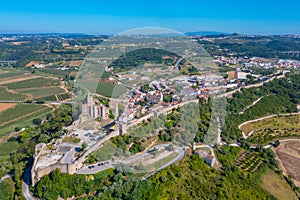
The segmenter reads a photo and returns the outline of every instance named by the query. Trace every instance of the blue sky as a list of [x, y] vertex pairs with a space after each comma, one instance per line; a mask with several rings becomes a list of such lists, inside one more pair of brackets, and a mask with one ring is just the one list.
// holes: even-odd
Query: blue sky
[[237, 1], [227, 0], [186, 0], [182, 1], [172, 0], [156, 0], [148, 1], [138, 0], [124, 1], [115, 0], [111, 1], [91, 0], [72, 1], [66, 0], [55, 0], [49, 1], [37, 0], [17, 1], [12, 0], [10, 1], [2, 1], [0, 8], [0, 32], [5, 33], [25, 33], [48, 32], [69, 32], [99, 34], [116, 33], [130, 29], [140, 27], [161, 27], [173, 29], [181, 32], [194, 31], [211, 31], [234, 32], [252, 34], [270, 34], [293, 33], [300, 34], [300, 17], [299, 12], [300, 4], [299, 0], [274, 1], [266, 0]]

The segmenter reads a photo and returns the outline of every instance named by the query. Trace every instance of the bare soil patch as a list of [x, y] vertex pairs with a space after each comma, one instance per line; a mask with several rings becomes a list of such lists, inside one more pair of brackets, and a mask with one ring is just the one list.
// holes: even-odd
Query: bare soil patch
[[296, 140], [290, 140], [281, 142], [281, 143], [278, 147], [273, 149], [276, 155], [278, 162], [278, 164], [280, 168], [286, 176], [291, 176], [294, 181], [296, 186], [300, 187], [300, 139]]
[[0, 103], [0, 112], [4, 111], [8, 109], [16, 106], [16, 104], [14, 103]]

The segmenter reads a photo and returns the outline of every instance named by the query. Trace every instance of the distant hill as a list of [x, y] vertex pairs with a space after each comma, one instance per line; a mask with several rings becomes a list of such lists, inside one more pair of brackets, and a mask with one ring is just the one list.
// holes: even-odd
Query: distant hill
[[186, 32], [185, 35], [190, 36], [200, 36], [215, 35], [229, 35], [229, 33], [218, 32], [214, 31], [201, 31], [197, 32]]

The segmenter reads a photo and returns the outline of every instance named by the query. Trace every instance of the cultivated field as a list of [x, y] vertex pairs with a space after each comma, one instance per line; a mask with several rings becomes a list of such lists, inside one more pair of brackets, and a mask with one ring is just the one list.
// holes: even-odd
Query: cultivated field
[[297, 186], [300, 187], [300, 140], [289, 140], [287, 141], [282, 141], [280, 145], [276, 148], [273, 149], [276, 155], [278, 162], [279, 166], [283, 171], [284, 175], [291, 176]]
[[70, 93], [66, 92], [67, 91], [60, 87], [60, 80], [57, 78], [51, 77], [53, 78], [47, 77], [28, 75], [24, 75], [24, 72], [5, 72], [2, 74], [0, 74], [0, 100], [17, 101], [33, 100], [54, 101], [63, 101], [72, 97]]
[[300, 128], [289, 128], [291, 129], [285, 128], [278, 128], [274, 129], [271, 129], [259, 130], [253, 133], [248, 139], [250, 142], [258, 144], [266, 144], [272, 141], [285, 138], [296, 138], [300, 136]]
[[14, 103], [0, 103], [0, 112], [7, 110], [7, 109], [15, 107], [17, 105]]
[[298, 199], [295, 193], [284, 179], [284, 178], [277, 174], [273, 171], [272, 170], [268, 170], [262, 177], [262, 188], [267, 191], [275, 197], [280, 200], [296, 200]]
[[263, 163], [263, 160], [259, 153], [257, 152], [248, 151], [242, 150], [239, 155], [237, 159], [235, 161], [234, 159], [234, 164], [239, 168], [246, 171], [251, 172], [253, 172], [257, 170], [259, 166]]
[[0, 81], [0, 85], [11, 84], [9, 83], [14, 83], [22, 81], [30, 80], [33, 79], [38, 78], [38, 76], [28, 75], [22, 75], [20, 76], [10, 76], [6, 78], [1, 78]]
[[37, 88], [37, 87], [41, 88], [46, 87], [59, 86], [60, 84], [59, 80], [58, 79], [54, 79], [50, 78], [39, 77], [39, 78], [30, 79], [28, 80], [24, 80], [7, 84], [3, 85], [9, 89], [14, 90], [30, 88]]
[[59, 87], [48, 87], [46, 88], [34, 88], [26, 89], [16, 90], [16, 92], [28, 95], [31, 97], [29, 98], [33, 100], [36, 99], [42, 99], [40, 98], [51, 96], [57, 94], [63, 93], [66, 91]]
[[21, 128], [27, 126], [31, 124], [33, 119], [36, 118], [42, 118], [46, 116], [53, 109], [43, 105], [25, 104], [17, 104], [15, 107], [9, 108], [4, 111], [0, 113], [0, 136], [6, 135], [10, 132], [14, 131], [15, 126], [16, 127], [20, 127]]
[[292, 128], [299, 128], [300, 126], [300, 114], [296, 115], [284, 116], [278, 116], [270, 118], [269, 118], [255, 122], [250, 123], [245, 125], [241, 127], [242, 131], [247, 135], [252, 131], [260, 130], [265, 129], [285, 128], [291, 129]]
[[7, 89], [2, 87], [0, 87], [0, 100], [6, 100], [21, 101], [25, 100], [29, 97], [27, 95], [23, 94], [19, 94], [11, 91], [7, 91]]
[[247, 135], [251, 134], [248, 139], [250, 142], [258, 144], [266, 144], [277, 139], [285, 138], [290, 137], [296, 137], [300, 136], [300, 114], [294, 114], [296, 115], [284, 116], [278, 116], [265, 119], [247, 124], [243, 125], [241, 128], [246, 135]]

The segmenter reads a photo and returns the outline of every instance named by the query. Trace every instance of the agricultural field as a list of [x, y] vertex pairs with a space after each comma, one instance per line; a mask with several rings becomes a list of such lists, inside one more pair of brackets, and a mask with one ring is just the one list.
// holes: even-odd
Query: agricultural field
[[5, 71], [1, 70], [0, 75], [0, 80], [5, 80], [6, 77], [7, 79], [11, 77], [18, 76], [20, 76], [24, 74], [23, 72], [13, 72]]
[[10, 132], [14, 131], [15, 126], [16, 127], [23, 127], [27, 126], [31, 124], [33, 119], [36, 118], [41, 118], [45, 117], [48, 113], [52, 111], [52, 110], [53, 109], [43, 105], [25, 104], [17, 104], [16, 106], [8, 109], [0, 113], [0, 136], [6, 135]]
[[289, 176], [294, 180], [296, 186], [300, 187], [300, 170], [299, 165], [300, 167], [300, 140], [289, 140], [285, 141], [281, 141], [281, 144], [277, 147], [272, 149], [275, 152], [279, 167], [283, 172], [284, 175]]
[[35, 88], [40, 87], [38, 88], [46, 87], [59, 86], [60, 84], [59, 80], [58, 79], [54, 79], [50, 78], [38, 77], [40, 78], [37, 78], [26, 80], [16, 82], [12, 83], [5, 84], [4, 86], [8, 88], [9, 89], [13, 90], [24, 89], [31, 88]]
[[20, 76], [16, 76], [5, 78], [0, 80], [0, 85], [5, 85], [15, 83], [22, 81], [31, 80], [39, 77], [35, 76], [29, 75], [22, 75]]
[[255, 172], [258, 168], [263, 162], [263, 159], [258, 152], [257, 152], [242, 150], [239, 155], [237, 159], [235, 160], [234, 161], [234, 165], [243, 170], [249, 172]]
[[28, 96], [24, 94], [20, 94], [9, 91], [6, 90], [8, 89], [1, 87], [0, 88], [0, 100], [5, 100], [20, 101], [26, 100], [28, 97]]
[[300, 114], [294, 114], [296, 115], [284, 116], [278, 116], [265, 119], [247, 124], [241, 127], [241, 128], [246, 135], [247, 135], [251, 134], [248, 139], [251, 143], [262, 144], [266, 144], [277, 139], [291, 137], [299, 137], [300, 135]]
[[53, 95], [63, 93], [66, 91], [59, 87], [48, 87], [46, 88], [34, 88], [26, 89], [16, 90], [16, 92], [28, 95], [28, 97], [29, 95], [31, 100], [40, 99], [44, 97], [52, 96]]
[[300, 114], [295, 114], [297, 115], [282, 116], [278, 116], [269, 118], [254, 122], [246, 124], [243, 126], [241, 128], [246, 135], [247, 135], [252, 131], [265, 129], [284, 128], [290, 128], [288, 129], [295, 128], [299, 128], [300, 126]]
[[72, 98], [72, 95], [69, 93], [61, 93], [63, 94], [58, 94], [56, 95], [58, 100], [61, 101], [62, 101]]
[[[59, 87], [60, 85], [60, 81], [58, 78], [54, 78], [39, 76], [34, 76], [30, 74], [24, 74], [24, 72], [5, 72], [0, 75], [0, 100], [21, 101], [29, 100], [46, 101], [62, 101], [71, 98], [71, 94], [67, 92], [63, 88]], [[45, 76], [49, 76], [47, 73]]]
[[286, 128], [274, 128], [276, 129], [271, 129], [259, 130], [253, 133], [248, 139], [251, 143], [260, 144], [267, 144], [275, 140], [287, 138], [296, 138], [300, 136], [300, 128], [294, 128], [296, 129], [290, 128], [292, 129]]
[[266, 173], [264, 173], [261, 179], [262, 183], [261, 185], [263, 189], [267, 191], [275, 197], [275, 198], [285, 200], [289, 199], [290, 200], [296, 200], [298, 199], [295, 193], [288, 184], [283, 177], [277, 174], [273, 171], [269, 169]]

